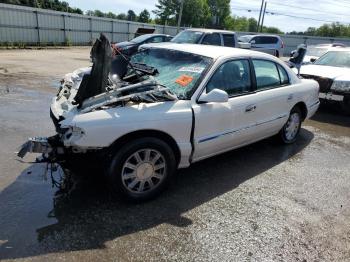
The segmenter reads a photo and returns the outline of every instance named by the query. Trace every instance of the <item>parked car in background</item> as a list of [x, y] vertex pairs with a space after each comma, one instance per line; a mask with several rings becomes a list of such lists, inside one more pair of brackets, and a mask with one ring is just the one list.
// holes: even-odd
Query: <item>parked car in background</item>
[[283, 56], [284, 50], [284, 43], [280, 36], [276, 35], [246, 35], [238, 37], [238, 41], [241, 42], [246, 43], [250, 43], [251, 45], [251, 49], [255, 49], [254, 50], [272, 54], [276, 56], [277, 57]]
[[[18, 155], [23, 157], [27, 152], [43, 153], [49, 163], [59, 161], [63, 165], [67, 165], [67, 161], [76, 166], [80, 172], [90, 164], [99, 166], [102, 171], [95, 174], [106, 173], [114, 190], [133, 200], [144, 200], [154, 197], [164, 189], [177, 168], [185, 168], [198, 161], [276, 135], [282, 143], [289, 144], [296, 141], [302, 122], [313, 115], [319, 106], [318, 91], [318, 83], [312, 80], [300, 79], [280, 60], [270, 55], [253, 51], [233, 48], [187, 44], [165, 43], [156, 47], [145, 48], [140, 52], [132, 56], [127, 73], [119, 76], [117, 82], [113, 76], [107, 82], [110, 61], [106, 60], [109, 44], [103, 38], [97, 45], [93, 54], [95, 63], [92, 68], [82, 69], [66, 76], [59, 92], [51, 103], [51, 115], [58, 134], [50, 138], [33, 139], [24, 144]], [[90, 81], [96, 84], [96, 78], [105, 85], [89, 85]], [[84, 95], [83, 100], [79, 94]]]
[[342, 103], [342, 107], [345, 113], [350, 114], [350, 48], [340, 48], [336, 49], [333, 49], [322, 56], [318, 59], [312, 64], [307, 65], [303, 65], [301, 68], [300, 73], [303, 78], [312, 79], [318, 81], [320, 88], [320, 93], [319, 95], [322, 99], [338, 101]]
[[112, 44], [112, 48], [117, 49], [122, 53], [125, 55], [130, 56], [137, 52], [140, 45], [146, 44], [149, 43], [154, 43], [169, 42], [172, 38], [172, 36], [164, 34], [146, 34], [139, 36], [129, 41], [126, 41], [118, 43]]
[[236, 33], [231, 31], [220, 30], [212, 29], [186, 29], [177, 34], [170, 42], [177, 43], [202, 44], [207, 45], [211, 45], [231, 47], [238, 47]]
[[334, 43], [332, 44], [327, 44], [313, 45], [307, 46], [307, 51], [303, 61], [304, 64], [312, 63], [314, 62], [320, 57], [329, 51], [333, 50], [334, 49], [347, 47], [344, 44], [340, 43]]

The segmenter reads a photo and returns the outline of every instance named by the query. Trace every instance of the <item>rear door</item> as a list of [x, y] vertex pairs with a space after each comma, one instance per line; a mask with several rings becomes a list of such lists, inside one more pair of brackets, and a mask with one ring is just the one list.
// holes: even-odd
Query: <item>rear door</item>
[[220, 46], [222, 45], [221, 40], [220, 34], [218, 33], [210, 33], [206, 34], [203, 38], [201, 42], [201, 44], [208, 45], [213, 45]]
[[253, 48], [259, 51], [275, 55], [277, 48], [278, 39], [276, 37], [270, 36], [256, 36], [250, 41]]
[[257, 119], [255, 132], [261, 136], [261, 138], [273, 135], [279, 131], [285, 123], [289, 115], [290, 104], [294, 103], [293, 87], [289, 82], [288, 75], [282, 66], [273, 61], [260, 59], [253, 59], [252, 62], [256, 79], [256, 115]]

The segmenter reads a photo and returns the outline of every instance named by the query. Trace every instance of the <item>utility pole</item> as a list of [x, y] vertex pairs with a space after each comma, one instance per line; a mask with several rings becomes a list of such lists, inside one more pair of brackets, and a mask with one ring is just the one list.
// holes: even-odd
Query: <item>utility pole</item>
[[263, 16], [262, 17], [261, 28], [260, 32], [264, 31], [263, 30], [264, 17], [266, 12], [266, 8], [267, 2], [265, 2], [264, 7]]
[[180, 30], [181, 21], [182, 17], [183, 10], [184, 0], [181, 0], [180, 12], [179, 15], [177, 28], [177, 32], [181, 31]]
[[261, 5], [259, 16], [258, 23], [257, 22], [257, 27], [256, 31], [259, 32], [259, 27], [261, 19], [262, 12], [264, 3], [264, 0], [262, 0]]

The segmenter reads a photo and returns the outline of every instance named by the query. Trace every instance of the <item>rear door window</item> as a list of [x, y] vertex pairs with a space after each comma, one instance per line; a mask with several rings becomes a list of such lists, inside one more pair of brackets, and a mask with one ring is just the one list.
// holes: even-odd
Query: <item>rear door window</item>
[[207, 45], [216, 45], [220, 46], [221, 44], [221, 38], [219, 34], [217, 33], [213, 33], [211, 34], [207, 34], [203, 39], [202, 44]]
[[257, 37], [259, 36], [252, 38], [252, 40], [250, 42], [253, 44], [263, 44], [262, 40], [263, 42], [262, 37]]
[[275, 37], [263, 37], [263, 40], [264, 44], [276, 44], [278, 41], [279, 40]]
[[235, 47], [235, 35], [233, 34], [223, 34], [222, 37], [223, 35], [224, 46], [231, 47]]
[[276, 64], [273, 62], [265, 60], [253, 60], [253, 62], [256, 78], [257, 89], [259, 90], [263, 89], [267, 89], [279, 86], [281, 85], [281, 82], [278, 70]]

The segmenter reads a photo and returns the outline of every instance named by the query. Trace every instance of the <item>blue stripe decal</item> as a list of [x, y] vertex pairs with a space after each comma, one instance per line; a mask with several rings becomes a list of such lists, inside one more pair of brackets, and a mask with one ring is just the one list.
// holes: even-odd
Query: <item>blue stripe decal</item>
[[268, 123], [281, 119], [289, 115], [282, 115], [284, 116], [280, 116], [274, 119], [259, 123], [249, 126], [243, 128], [230, 131], [225, 132], [217, 135], [201, 139], [197, 142], [200, 143], [206, 142], [208, 141], [219, 138], [219, 137], [227, 135], [232, 134], [246, 130], [252, 127], [253, 127]]

